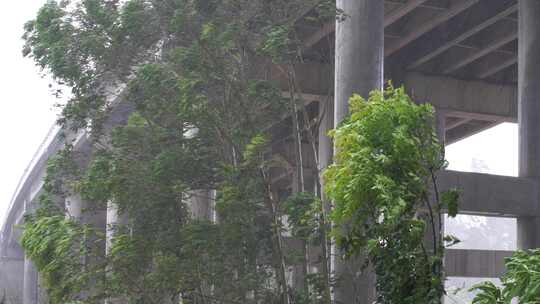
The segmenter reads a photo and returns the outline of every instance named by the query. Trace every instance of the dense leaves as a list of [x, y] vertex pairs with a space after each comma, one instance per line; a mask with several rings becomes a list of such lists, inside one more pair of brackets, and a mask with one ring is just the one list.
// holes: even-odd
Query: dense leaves
[[[287, 59], [288, 65], [301, 60], [294, 44], [294, 23], [300, 13], [320, 1], [186, 0], [98, 0], [60, 1], [48, 0], [35, 19], [26, 24], [24, 55], [29, 56], [59, 84], [68, 88], [69, 98], [59, 122], [65, 127], [67, 147], [51, 163], [46, 182], [48, 201], [26, 223], [24, 247], [48, 282], [47, 288], [53, 304], [75, 300], [90, 304], [108, 298], [125, 300], [131, 303], [300, 303], [300, 297], [309, 303], [311, 295], [303, 290], [293, 292], [288, 279], [288, 267], [299, 263], [283, 250], [282, 214], [294, 210], [283, 208], [269, 173], [284, 164], [268, 155], [269, 124], [288, 111], [295, 113], [302, 108], [287, 109], [280, 89], [267, 75], [271, 62], [265, 56]], [[64, 199], [79, 195], [84, 203], [82, 219], [65, 218]], [[118, 211], [118, 221], [106, 227], [92, 219], [90, 211], [102, 212], [106, 204]], [[90, 133], [91, 141], [80, 141], [72, 150], [70, 130]], [[329, 285], [326, 278], [312, 274], [310, 284], [317, 290]], [[331, 6], [326, 2], [317, 10], [322, 18], [332, 18]], [[216, 216], [196, 214], [205, 204], [215, 206]], [[93, 259], [83, 259], [82, 248], [95, 248]], [[310, 239], [320, 238], [315, 224]], [[115, 236], [105, 242], [106, 231]], [[313, 212], [302, 209], [302, 218]]]
[[[441, 147], [434, 132], [433, 111], [430, 105], [415, 105], [401, 88], [395, 89], [390, 86], [384, 92], [374, 90], [367, 101], [356, 95], [350, 99], [350, 118], [343, 122], [341, 126], [332, 132], [336, 148], [335, 163], [325, 173], [327, 192], [335, 203], [332, 215], [336, 225], [334, 232], [337, 243], [348, 255], [356, 255], [366, 250], [377, 275], [378, 303], [440, 303], [443, 292], [442, 268], [443, 244], [439, 225], [443, 204], [439, 201], [434, 174], [445, 166]], [[455, 215], [458, 192], [454, 191], [443, 195], [446, 206]], [[425, 243], [425, 234], [435, 230], [429, 242]], [[432, 190], [436, 200], [430, 199]]]
[[473, 304], [509, 304], [516, 300], [517, 303], [530, 304], [540, 303], [540, 250], [536, 249], [528, 251], [518, 251], [512, 256], [506, 259], [507, 272], [501, 279], [503, 287], [499, 287], [490, 282], [486, 282], [473, 286], [472, 290], [479, 291], [473, 300]]

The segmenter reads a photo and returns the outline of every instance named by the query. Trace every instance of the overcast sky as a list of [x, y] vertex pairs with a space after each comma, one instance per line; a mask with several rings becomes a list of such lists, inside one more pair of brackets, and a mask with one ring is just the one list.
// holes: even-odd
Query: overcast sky
[[56, 113], [53, 106], [56, 102], [49, 92], [48, 81], [39, 77], [39, 69], [35, 68], [31, 60], [22, 57], [21, 52], [22, 42], [21, 37], [23, 24], [34, 17], [37, 10], [46, 0], [19, 0], [7, 2], [0, 11], [0, 36], [2, 40], [0, 51], [0, 66], [3, 71], [0, 75], [1, 101], [0, 118], [0, 220], [2, 220], [5, 210], [9, 204], [13, 192], [20, 177], [29, 161], [55, 120]]
[[[21, 54], [22, 41], [21, 37], [23, 24], [28, 20], [34, 17], [38, 8], [43, 4], [45, 0], [20, 0], [11, 2], [0, 11], [0, 31], [3, 41], [0, 50], [0, 66], [4, 69], [0, 75], [0, 84], [2, 91], [2, 107], [0, 111], [0, 140], [1, 144], [0, 155], [0, 220], [2, 219], [18, 181], [39, 145], [54, 122], [57, 111], [53, 106], [57, 101], [50, 93], [48, 86], [49, 81], [40, 77], [40, 71], [35, 67], [30, 59], [23, 58]], [[489, 173], [504, 175], [516, 175], [517, 161], [517, 127], [513, 124], [503, 124], [453, 145], [447, 147], [447, 157], [450, 162], [450, 169], [466, 171], [479, 170]]]

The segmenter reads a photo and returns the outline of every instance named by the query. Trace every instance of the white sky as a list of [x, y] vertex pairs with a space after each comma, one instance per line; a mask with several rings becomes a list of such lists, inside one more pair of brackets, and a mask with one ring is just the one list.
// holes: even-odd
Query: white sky
[[[40, 77], [38, 68], [34, 66], [32, 60], [22, 57], [21, 53], [22, 43], [21, 37], [23, 24], [28, 20], [34, 17], [38, 9], [46, 0], [20, 0], [9, 2], [8, 9], [0, 10], [0, 33], [4, 42], [0, 50], [0, 64], [4, 72], [0, 74], [0, 87], [2, 91], [3, 105], [0, 111], [0, 142], [3, 146], [0, 150], [0, 220], [2, 219], [18, 181], [39, 145], [43, 140], [49, 129], [54, 122], [57, 111], [53, 106], [57, 101], [50, 93], [48, 86], [49, 81]], [[447, 157], [450, 162], [450, 169], [465, 171], [481, 170], [487, 173], [506, 175], [517, 175], [517, 127], [513, 124], [503, 124], [489, 130], [447, 147]]]
[[3, 71], [0, 75], [0, 85], [2, 105], [0, 112], [0, 221], [2, 219], [18, 181], [29, 161], [55, 120], [55, 110], [53, 106], [57, 100], [49, 94], [48, 81], [39, 77], [39, 70], [33, 64], [32, 60], [25, 58], [21, 56], [23, 25], [26, 21], [33, 18], [39, 8], [46, 0], [17, 0], [4, 4], [4, 8], [0, 10], [0, 36], [3, 42], [0, 48], [0, 65]]
[[449, 169], [459, 171], [487, 173], [500, 175], [517, 176], [518, 160], [518, 133], [517, 124], [509, 123], [504, 123], [497, 126], [453, 144], [446, 147], [446, 157], [449, 162]]

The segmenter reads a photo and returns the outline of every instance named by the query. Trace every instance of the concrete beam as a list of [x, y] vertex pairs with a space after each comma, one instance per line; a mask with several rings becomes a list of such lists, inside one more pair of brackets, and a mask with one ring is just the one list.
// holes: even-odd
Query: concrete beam
[[420, 6], [424, 4], [428, 0], [409, 0], [404, 4], [400, 7], [391, 11], [385, 16], [384, 25], [386, 27], [394, 23], [415, 9]]
[[[409, 93], [416, 102], [423, 103], [427, 102], [445, 111], [448, 116], [485, 121], [498, 122], [517, 122], [517, 87], [510, 85], [500, 85], [492, 84], [481, 81], [468, 81], [442, 76], [430, 76], [413, 72], [406, 74], [404, 83]], [[328, 101], [328, 96], [310, 93], [305, 92], [297, 95], [308, 104], [314, 101], [323, 102]], [[320, 65], [311, 65], [307, 64], [302, 66], [303, 73], [310, 74], [321, 74], [317, 70]], [[322, 79], [310, 87], [318, 86], [317, 91], [327, 91], [330, 84]], [[290, 94], [285, 91], [281, 94], [287, 98]]]
[[[317, 95], [326, 95], [332, 92], [332, 87], [334, 80], [334, 74], [333, 67], [325, 64], [311, 63], [299, 63], [294, 65], [294, 72], [297, 83], [297, 89], [301, 92]], [[274, 82], [280, 88], [285, 91], [289, 91], [288, 71], [288, 67], [280, 65], [275, 65], [271, 64], [267, 69], [261, 69], [257, 72], [264, 72], [260, 75], [260, 79], [268, 79]]]
[[412, 30], [404, 36], [387, 47], [385, 49], [385, 56], [389, 56], [395, 53], [403, 48], [413, 41], [417, 39], [455, 16], [479, 2], [479, 0], [461, 0], [457, 1], [447, 10], [426, 22], [417, 26], [412, 27]]
[[538, 182], [531, 179], [475, 173], [452, 171], [449, 170], [440, 172], [438, 176], [439, 186], [441, 191], [447, 190], [453, 188], [458, 188], [462, 193], [459, 204], [459, 212], [464, 214], [481, 215], [512, 216], [530, 216], [540, 214], [537, 202], [539, 197], [538, 186]]
[[467, 56], [457, 61], [447, 65], [447, 67], [443, 68], [443, 74], [449, 74], [461, 68], [466, 66], [471, 63], [497, 50], [503, 46], [517, 39], [517, 32], [498, 38], [486, 46]]
[[467, 123], [456, 127], [447, 131], [446, 136], [446, 144], [448, 145], [457, 142], [461, 140], [479, 133], [483, 131], [491, 128], [501, 123], [497, 121], [487, 121], [470, 119]]
[[436, 107], [446, 110], [449, 116], [459, 117], [490, 121], [500, 121], [513, 122], [517, 121], [517, 88], [514, 86], [490, 84], [482, 81], [467, 81], [446, 77], [428, 76], [418, 73], [408, 73], [405, 77], [404, 83], [410, 94], [415, 101], [421, 103], [431, 103]]
[[517, 11], [517, 4], [516, 4], [481, 22], [476, 24], [466, 31], [460, 34], [454, 34], [455, 38], [451, 38], [441, 45], [428, 52], [407, 66], [408, 69], [412, 69], [416, 68], [425, 63], [435, 58], [448, 50], [454, 46], [462, 42], [497, 22], [502, 19], [508, 16]]
[[471, 121], [473, 119], [467, 118], [459, 118], [459, 117], [454, 120], [450, 122], [445, 124], [445, 130], [447, 131], [455, 128], [467, 123]]
[[477, 74], [477, 78], [482, 79], [484, 79], [496, 74], [497, 73], [511, 66], [516, 64], [518, 62], [518, 58], [516, 57], [512, 57], [508, 59], [503, 61], [499, 64], [495, 65], [491, 65], [481, 71]]
[[[388, 26], [394, 23], [412, 11], [416, 8], [424, 4], [428, 0], [410, 0], [404, 4], [398, 8], [393, 10], [384, 17], [384, 27]], [[332, 21], [325, 24], [317, 31], [304, 40], [303, 44], [303, 48], [307, 49], [313, 46], [327, 36], [334, 32], [335, 32], [335, 23], [336, 22]]]
[[445, 256], [445, 268], [447, 276], [465, 277], [484, 278], [491, 278], [500, 277], [505, 273], [506, 269], [504, 262], [504, 258], [511, 256], [514, 252], [510, 251], [500, 251], [478, 250], [447, 249]]
[[[448, 9], [448, 7], [447, 5], [443, 5], [443, 3], [436, 3], [442, 1], [438, 1], [436, 2], [430, 2], [422, 4], [418, 6], [420, 8], [433, 10], [438, 11], [443, 11]], [[403, 2], [398, 0], [385, 0], [385, 4], [386, 3], [394, 5], [403, 5]]]

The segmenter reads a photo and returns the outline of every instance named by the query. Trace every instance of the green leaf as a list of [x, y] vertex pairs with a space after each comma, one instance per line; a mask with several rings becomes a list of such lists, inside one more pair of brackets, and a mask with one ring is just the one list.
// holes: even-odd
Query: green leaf
[[443, 207], [447, 209], [448, 215], [448, 216], [453, 217], [454, 217], [458, 214], [458, 210], [459, 198], [460, 194], [459, 190], [454, 188], [446, 191], [442, 192], [441, 196], [441, 200]]

